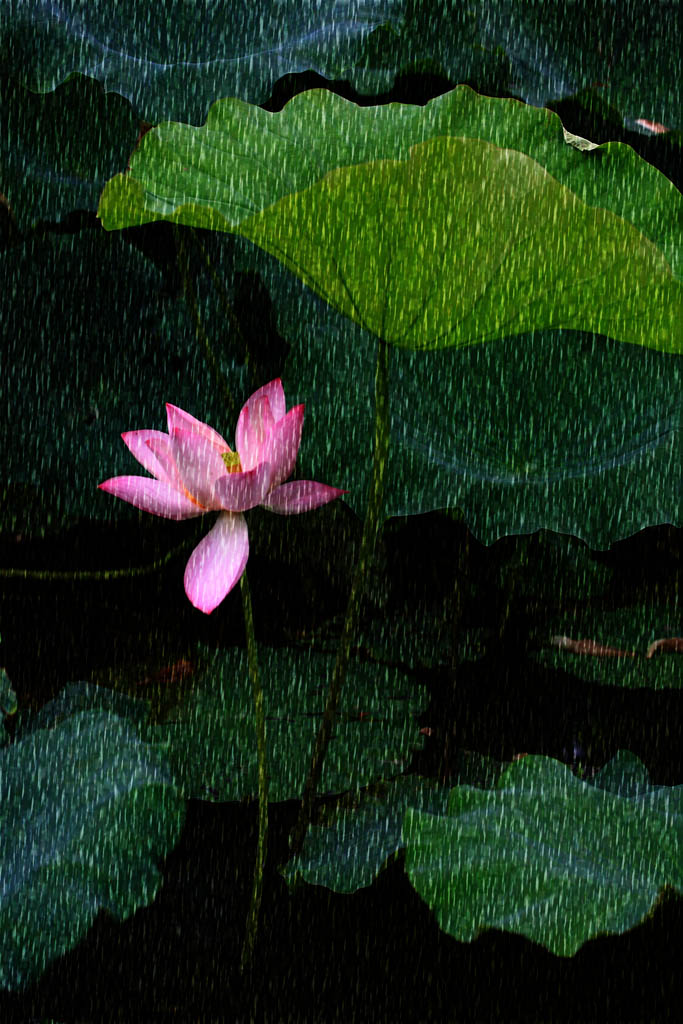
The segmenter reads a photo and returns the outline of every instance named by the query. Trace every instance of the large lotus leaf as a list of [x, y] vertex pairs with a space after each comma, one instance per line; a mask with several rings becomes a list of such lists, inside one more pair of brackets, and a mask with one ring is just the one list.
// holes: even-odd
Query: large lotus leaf
[[[412, 147], [436, 136], [483, 139], [503, 149], [514, 149], [530, 157], [589, 205], [603, 208], [632, 223], [664, 252], [675, 273], [681, 273], [681, 196], [673, 183], [624, 144], [610, 143], [590, 149], [577, 148], [576, 139], [566, 135], [558, 115], [511, 100], [480, 95], [467, 86], [459, 86], [421, 106], [397, 103], [362, 108], [324, 90], [310, 90], [296, 96], [276, 115], [231, 98], [214, 103], [203, 128], [171, 123], [161, 124], [145, 136], [140, 147], [131, 157], [129, 176], [109, 182], [99, 210], [106, 227], [112, 229], [168, 215], [160, 200], [178, 206], [189, 198], [194, 203], [210, 185], [222, 202], [217, 212], [234, 226], [292, 192], [303, 191], [335, 168], [381, 159], [406, 160]], [[118, 189], [123, 192], [122, 207], [117, 210]], [[141, 198], [139, 190], [150, 185], [150, 194]], [[229, 187], [238, 183], [235, 195]]]
[[[682, 128], [680, 96], [680, 52], [673, 42], [678, 32], [678, 11], [675, 4], [659, 3], [655, 13], [649, 0], [633, 0], [619, 8], [618, 24], [615, 23], [615, 8], [609, 4], [596, 4], [589, 0], [546, 0], [540, 5], [521, 0], [496, 0], [493, 16], [481, 18], [482, 40], [489, 47], [502, 46], [513, 69], [511, 88], [527, 102], [543, 107], [551, 100], [588, 87], [595, 87], [606, 102], [622, 111], [630, 125], [639, 117], [661, 122], [670, 128]], [[457, 0], [427, 0], [426, 7], [440, 11], [433, 30], [444, 31], [451, 8], [458, 5]], [[423, 8], [424, 0], [417, 0], [418, 10]]]
[[[556, 331], [503, 339], [465, 349], [420, 353], [403, 350], [392, 353], [390, 366], [391, 442], [384, 506], [386, 516], [420, 513], [440, 508], [460, 508], [472, 533], [487, 545], [503, 536], [545, 529], [577, 536], [594, 548], [604, 548], [649, 526], [665, 523], [681, 524], [682, 408], [683, 381], [680, 357], [585, 335]], [[303, 439], [298, 466], [303, 477], [335, 480], [349, 491], [344, 500], [363, 515], [371, 467], [375, 349], [369, 336], [303, 293], [297, 305], [292, 293], [279, 304], [281, 333], [292, 343], [283, 380], [292, 401], [303, 402], [316, 429]]]
[[337, 170], [304, 192], [285, 197], [259, 215], [241, 222], [240, 233], [276, 256], [331, 305], [388, 342], [411, 349], [461, 347], [535, 329], [560, 328], [588, 331], [665, 351], [681, 351], [682, 293], [663, 255], [626, 221], [586, 205], [527, 156], [479, 140], [438, 138], [413, 147], [408, 161], [383, 161]]
[[[339, 807], [321, 811], [326, 820], [309, 827], [301, 853], [288, 862], [281, 872], [290, 885], [301, 879], [309, 884], [322, 885], [336, 892], [349, 893], [370, 885], [388, 859], [403, 848], [402, 823], [406, 807], [442, 815], [446, 813], [449, 790], [426, 778], [409, 774], [372, 787], [351, 799], [343, 799]], [[494, 784], [504, 766], [473, 752], [458, 751], [454, 758], [456, 767], [454, 776], [461, 785], [489, 786]]]
[[[632, 757], [625, 772], [606, 773], [600, 780], [606, 788], [580, 781], [563, 764], [543, 756], [529, 756], [509, 767], [492, 791], [462, 785], [451, 791], [446, 817], [409, 809], [405, 812], [403, 837], [406, 847], [406, 870], [413, 886], [434, 912], [441, 928], [458, 940], [469, 942], [485, 929], [495, 928], [524, 935], [560, 956], [572, 956], [586, 941], [600, 934], [624, 933], [644, 919], [666, 886], [683, 892], [683, 787], [633, 787]], [[625, 796], [619, 790], [622, 774], [626, 776]]]
[[[319, 89], [298, 96], [276, 116], [232, 99], [215, 104], [203, 129], [169, 122], [148, 133], [131, 159], [130, 173], [113, 178], [104, 190], [98, 213], [107, 230], [161, 219], [240, 234], [272, 253], [327, 301], [378, 336], [399, 346], [423, 349], [462, 346], [546, 327], [592, 331], [666, 351], [681, 351], [681, 294], [661, 247], [671, 256], [671, 218], [681, 197], [663, 175], [642, 171], [642, 161], [627, 159], [617, 176], [620, 185], [648, 180], [645, 218], [618, 192], [600, 210], [589, 204], [602, 189], [585, 184], [590, 174], [611, 179], [597, 164], [577, 170], [583, 155], [559, 139], [560, 122], [548, 113], [479, 97], [462, 88], [419, 108], [397, 105], [361, 109]], [[479, 128], [468, 129], [474, 112], [480, 114]], [[632, 227], [641, 220], [649, 237]], [[572, 187], [553, 176], [559, 169]], [[471, 132], [479, 137], [443, 137]]]
[[0, 987], [17, 991], [37, 979], [50, 961], [76, 946], [102, 908], [122, 921], [153, 900], [162, 882], [158, 863], [178, 841], [184, 817], [184, 801], [179, 797], [164, 757], [156, 747], [141, 742], [133, 726], [106, 710], [76, 713], [50, 728], [37, 728], [0, 752]]
[[250, 102], [264, 103], [279, 76], [312, 69], [329, 78], [345, 78], [358, 92], [378, 94], [392, 88], [399, 73], [422, 70], [436, 73], [455, 82], [476, 82], [484, 92], [510, 91], [539, 106], [592, 85], [631, 118], [644, 117], [680, 128], [679, 77], [675, 5], [659, 5], [654, 17], [650, 0], [633, 0], [619, 11], [619, 34], [615, 37], [613, 8], [584, 1], [569, 5], [559, 0], [530, 5], [524, 0], [489, 0], [475, 5], [455, 0], [333, 0], [302, 5], [298, 0], [253, 0], [248, 4], [180, 4], [170, 0], [147, 7], [142, 18], [137, 0], [121, 0], [114, 6], [89, 0], [64, 0], [58, 5], [39, 0], [0, 0], [0, 52], [3, 64], [32, 88], [46, 92], [76, 70], [97, 77], [108, 89], [128, 97], [147, 120], [180, 119], [200, 124], [215, 96], [236, 95]]
[[[472, 533], [487, 545], [506, 535], [546, 529], [582, 538], [593, 548], [603, 548], [648, 526], [681, 522], [681, 397], [683, 393], [680, 357], [588, 335], [556, 331], [494, 341], [465, 349], [424, 352], [392, 350], [390, 361], [391, 444], [384, 507], [387, 517], [459, 507]], [[282, 375], [288, 402], [306, 404], [306, 422], [297, 464], [301, 478], [333, 480], [349, 491], [342, 499], [363, 517], [372, 463], [376, 345], [374, 337], [322, 301], [274, 258], [235, 236], [215, 235], [206, 240], [212, 263], [227, 282], [237, 273], [257, 273], [266, 286], [277, 315], [277, 329], [291, 347]], [[216, 297], [206, 307], [206, 321], [217, 332], [224, 317]], [[576, 595], [583, 571], [579, 565], [570, 591]], [[548, 562], [549, 583], [557, 569], [551, 558]]]
[[401, 848], [401, 831], [404, 812], [408, 806], [437, 814], [445, 814], [449, 790], [419, 776], [400, 776], [385, 785], [371, 788], [349, 807], [341, 806], [332, 821], [310, 827], [301, 853], [287, 863], [281, 872], [290, 885], [300, 879], [309, 884], [320, 885], [340, 893], [350, 893], [371, 885], [388, 858]]
[[[183, 299], [162, 293], [163, 278], [156, 267], [116, 236], [84, 231], [77, 235], [49, 238], [0, 254], [0, 271], [4, 284], [0, 313], [0, 334], [3, 340], [2, 367], [5, 389], [0, 529], [23, 534], [51, 531], [73, 523], [82, 516], [116, 522], [139, 515], [129, 504], [109, 500], [96, 487], [103, 479], [140, 470], [121, 441], [121, 431], [144, 428], [166, 429], [165, 402], [172, 402], [227, 433], [236, 427], [226, 409], [226, 399], [206, 363]], [[241, 371], [227, 360], [220, 367], [232, 385], [239, 384]]]
[[125, 168], [129, 154], [134, 145], [139, 128], [130, 106], [121, 96], [105, 93], [99, 83], [77, 76], [51, 94], [41, 97], [5, 79], [0, 79], [0, 190], [4, 193], [20, 232], [38, 220], [58, 220], [75, 209], [95, 211], [104, 180]]
[[[207, 656], [207, 662], [198, 674], [191, 692], [169, 713], [168, 722], [148, 727], [148, 738], [166, 742], [169, 760], [185, 797], [221, 801], [256, 797], [257, 791], [257, 755], [252, 692], [245, 653], [228, 649]], [[393, 777], [406, 767], [414, 750], [421, 748], [422, 738], [413, 717], [426, 707], [426, 692], [396, 670], [353, 663], [348, 672], [333, 736], [324, 763], [319, 793], [335, 793], [362, 787], [374, 780]], [[269, 795], [272, 802], [301, 797], [323, 711], [335, 658], [331, 655], [263, 648], [259, 650], [260, 672], [264, 695], [268, 749]]]
[[654, 640], [681, 635], [681, 615], [677, 604], [653, 606], [647, 603], [597, 612], [594, 608], [578, 607], [571, 616], [560, 617], [556, 615], [543, 626], [548, 639], [566, 637], [574, 640], [589, 639], [600, 645], [626, 652], [635, 652], [635, 656], [598, 656], [574, 652], [555, 643], [549, 642], [533, 655], [542, 665], [563, 670], [589, 682], [626, 688], [649, 688], [655, 690], [683, 688], [683, 658], [676, 654], [658, 652], [650, 658], [644, 657], [648, 647]]
[[[247, 3], [208, 3], [201, 0], [159, 0], [142, 8], [138, 0], [60, 0], [59, 5], [41, 0], [0, 0], [0, 53], [3, 65], [32, 89], [46, 93], [76, 71], [99, 79], [108, 91], [126, 96], [146, 120], [180, 118], [200, 124], [209, 105], [217, 96], [238, 95], [252, 102], [265, 102], [275, 82], [283, 76], [313, 68], [328, 78], [340, 77], [363, 57], [363, 42], [370, 32], [387, 19], [400, 20], [405, 0], [320, 0], [302, 5], [301, 0], [251, 0]], [[376, 88], [378, 76], [365, 76], [370, 92]]]
[[540, 5], [522, 0], [498, 0], [477, 4], [463, 4], [458, 0], [413, 0], [407, 4], [404, 25], [379, 27], [364, 45], [373, 67], [392, 68], [414, 66], [420, 58], [429, 59], [429, 67], [454, 81], [470, 81], [479, 72], [472, 53], [468, 67], [463, 41], [479, 42], [481, 55], [499, 56], [497, 77], [489, 58], [488, 77], [532, 105], [541, 106], [580, 90], [593, 88], [605, 101], [625, 114], [631, 125], [637, 117], [662, 122], [670, 128], [681, 127], [680, 82], [680, 55], [672, 40], [678, 36], [677, 7], [673, 4], [659, 4], [654, 17], [650, 0], [634, 0], [620, 8], [617, 26], [611, 4], [596, 4], [589, 0], [545, 0]]

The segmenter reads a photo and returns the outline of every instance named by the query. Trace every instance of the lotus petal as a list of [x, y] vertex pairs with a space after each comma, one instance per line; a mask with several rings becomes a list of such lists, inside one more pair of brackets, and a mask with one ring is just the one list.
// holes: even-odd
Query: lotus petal
[[237, 473], [227, 473], [216, 481], [213, 489], [212, 506], [235, 512], [242, 512], [261, 504], [271, 488], [271, 468], [269, 463], [263, 462], [254, 469], [247, 472]]
[[289, 477], [294, 470], [301, 439], [304, 413], [304, 405], [299, 405], [291, 409], [282, 419], [275, 423], [266, 440], [261, 450], [262, 459], [270, 463], [272, 469], [270, 487], [274, 488]]
[[199, 433], [192, 433], [183, 429], [174, 428], [171, 439], [174, 460], [184, 487], [190, 495], [207, 509], [216, 507], [213, 503], [213, 486], [216, 480], [226, 474], [226, 467], [216, 442]]
[[239, 513], [223, 512], [218, 518], [213, 528], [194, 550], [187, 564], [184, 576], [185, 591], [192, 604], [207, 615], [216, 608], [239, 580], [246, 566], [249, 552], [248, 532], [244, 516]]
[[122, 433], [121, 437], [128, 448], [141, 465], [157, 479], [169, 481], [171, 475], [168, 470], [167, 460], [165, 456], [169, 441], [168, 435], [160, 431], [154, 430], [136, 430]]
[[268, 500], [263, 502], [263, 506], [273, 512], [281, 514], [296, 514], [312, 510], [325, 504], [348, 492], [318, 482], [306, 480], [288, 482], [281, 485], [270, 493]]
[[139, 476], [121, 476], [109, 479], [98, 485], [100, 489], [124, 500], [142, 510], [158, 516], [175, 520], [180, 520], [203, 514], [207, 510], [166, 482]]

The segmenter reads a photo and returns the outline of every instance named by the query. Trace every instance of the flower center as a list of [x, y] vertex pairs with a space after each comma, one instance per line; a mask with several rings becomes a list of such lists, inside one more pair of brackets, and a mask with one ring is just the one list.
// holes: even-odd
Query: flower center
[[227, 452], [222, 452], [221, 456], [225, 464], [228, 473], [233, 473], [242, 472], [242, 468], [239, 454], [236, 452], [229, 451]]

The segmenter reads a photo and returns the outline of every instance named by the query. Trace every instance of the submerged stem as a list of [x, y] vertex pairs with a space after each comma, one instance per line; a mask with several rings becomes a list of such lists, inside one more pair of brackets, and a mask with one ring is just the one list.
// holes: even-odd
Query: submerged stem
[[290, 841], [290, 856], [296, 856], [301, 850], [311, 817], [311, 813], [345, 678], [360, 617], [368, 567], [373, 554], [377, 535], [381, 526], [385, 477], [389, 451], [390, 431], [388, 371], [389, 363], [388, 344], [381, 339], [378, 344], [378, 352], [375, 382], [375, 434], [373, 466], [359, 555], [353, 579], [338, 651], [322, 720], [317, 736], [308, 776], [305, 783], [299, 816]]
[[260, 678], [251, 599], [246, 572], [244, 572], [240, 582], [244, 615], [249, 669], [254, 702], [254, 715], [257, 743], [258, 765], [258, 801], [259, 807], [257, 852], [253, 879], [252, 894], [240, 964], [240, 971], [244, 973], [251, 965], [257, 934], [267, 848], [268, 814], [268, 785], [265, 718], [263, 693]]

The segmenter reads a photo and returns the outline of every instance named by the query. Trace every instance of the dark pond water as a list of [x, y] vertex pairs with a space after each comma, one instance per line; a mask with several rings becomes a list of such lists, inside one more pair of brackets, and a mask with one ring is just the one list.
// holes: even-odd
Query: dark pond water
[[[667, 887], [642, 923], [616, 936], [600, 935], [563, 958], [522, 936], [492, 929], [465, 943], [449, 936], [410, 882], [403, 851], [392, 857], [370, 885], [347, 895], [304, 882], [289, 888], [281, 874], [300, 803], [292, 799], [271, 803], [266, 870], [257, 944], [250, 971], [239, 971], [257, 842], [257, 803], [248, 800], [188, 800], [179, 840], [160, 864], [163, 880], [155, 900], [122, 922], [101, 911], [86, 935], [22, 992], [0, 992], [0, 1022], [199, 1021], [347, 1022], [452, 1021], [665, 1021], [679, 1001], [683, 901]], [[464, 758], [484, 755], [500, 767], [535, 753], [564, 763], [578, 779], [591, 781], [621, 750], [639, 757], [654, 787], [683, 785], [681, 654], [644, 658], [647, 645], [661, 635], [680, 635], [681, 529], [658, 524], [599, 552], [572, 538], [541, 531], [483, 546], [457, 516], [434, 512], [389, 520], [380, 534], [353, 662], [371, 672], [399, 671], [424, 694], [412, 746], [398, 770], [454, 787]], [[4, 578], [0, 590], [1, 662], [16, 694], [20, 713], [4, 722], [10, 739], [19, 738], [21, 722], [58, 696], [69, 682], [84, 681], [151, 702], [160, 719], [193, 692], [199, 646], [213, 655], [246, 647], [239, 587], [208, 617], [191, 607], [182, 588], [186, 550], [158, 571], [129, 580]], [[137, 343], [152, 344], [133, 372], [153, 375], [164, 355], [154, 310], [182, 294], [171, 232], [164, 223], [124, 232], [132, 269], [94, 290], [71, 270], [81, 258], [70, 240], [103, 234], [92, 209], [79, 209], [98, 191], [87, 181], [75, 210], [57, 215], [26, 228], [0, 194], [0, 249], [23, 262], [14, 300], [27, 334], [18, 336], [22, 422], [7, 429], [7, 450], [46, 415], [36, 396], [30, 339], [48, 325], [63, 346], [63, 365], [71, 368], [73, 331], [107, 321], [110, 298]], [[671, 140], [636, 125], [638, 113], [677, 125], [678, 103], [651, 110], [662, 92], [642, 71], [667, 45], [655, 8], [603, 6], [595, 25], [600, 40], [585, 66], [531, 39], [531, 28], [512, 37], [504, 2], [484, 41], [507, 52], [474, 56], [469, 84], [483, 93], [550, 103], [570, 132], [595, 142], [624, 141], [681, 187], [680, 158]], [[259, 649], [334, 650], [345, 610], [363, 525], [349, 507], [341, 503], [292, 520], [250, 511], [249, 577]], [[111, 517], [108, 526], [84, 519], [91, 497], [74, 496], [78, 514], [42, 540], [21, 532], [40, 528], [54, 508], [35, 484], [15, 483], [10, 472], [4, 500], [18, 511], [0, 536], [0, 567], [58, 574], [146, 565], [180, 545], [197, 541], [196, 523]], [[283, 372], [289, 345], [277, 330], [277, 312], [262, 281], [248, 273], [235, 275], [235, 311], [245, 336], [252, 338], [250, 374], [260, 383]], [[56, 428], [89, 427], [106, 417], [106, 370], [96, 347], [79, 367], [94, 395], [84, 412], [66, 387], [49, 409]], [[330, 87], [360, 105], [395, 102], [422, 103], [456, 85], [433, 61], [420, 72], [402, 74], [385, 94], [365, 96], [345, 80]], [[298, 92], [331, 84], [312, 71], [280, 78], [264, 108], [278, 111]], [[30, 166], [56, 189], [81, 181], [15, 150], [12, 167]], [[636, 652], [634, 658], [576, 653], [553, 642], [558, 635]], [[163, 368], [178, 383], [192, 374], [182, 342]], [[615, 113], [590, 79], [614, 76], [611, 99], [626, 105]], [[629, 69], [636, 64], [643, 76], [646, 111], [638, 108]], [[35, 102], [3, 81], [7, 107]], [[54, 300], [55, 293], [70, 296], [63, 309], [82, 308], [76, 329]], [[128, 112], [122, 119], [131, 141], [145, 124]], [[48, 436], [34, 452], [49, 467], [53, 442]], [[337, 799], [327, 795], [315, 809], [321, 821]], [[122, 153], [131, 151], [120, 128]]]
[[[666, 897], [643, 924], [622, 936], [591, 940], [572, 958], [557, 957], [522, 937], [491, 931], [464, 945], [444, 934], [407, 879], [400, 856], [367, 888], [346, 896], [303, 884], [290, 891], [276, 868], [287, 859], [288, 840], [299, 806], [294, 800], [272, 806], [266, 879], [258, 946], [252, 973], [241, 977], [238, 967], [251, 886], [256, 836], [256, 805], [190, 801], [180, 841], [163, 864], [163, 886], [154, 903], [121, 924], [103, 913], [75, 950], [54, 962], [26, 993], [0, 996], [2, 1020], [406, 1020], [665, 1020], [678, 983], [677, 960], [683, 918], [681, 901]], [[674, 691], [628, 690], [589, 683], [566, 671], [539, 666], [532, 656], [547, 600], [524, 581], [538, 581], [537, 566], [518, 568], [511, 611], [498, 575], [519, 563], [524, 541], [510, 539], [485, 549], [459, 524], [437, 513], [390, 523], [384, 530], [382, 545], [391, 609], [427, 608], [436, 622], [455, 567], [470, 598], [460, 619], [460, 634], [488, 637], [476, 659], [425, 666], [417, 671], [430, 697], [418, 724], [431, 730], [408, 770], [447, 781], [459, 749], [475, 750], [506, 761], [519, 752], [544, 753], [586, 770], [600, 767], [620, 749], [632, 750], [646, 765], [654, 783], [669, 786], [682, 783], [681, 704]], [[1, 607], [3, 631], [13, 639], [4, 658], [21, 703], [41, 705], [69, 680], [99, 678], [107, 667], [139, 661], [139, 651], [149, 644], [171, 665], [199, 640], [215, 648], [243, 644], [239, 598], [231, 594], [218, 614], [207, 618], [189, 607], [181, 585], [180, 561], [157, 575], [129, 583], [15, 583], [4, 588]], [[253, 554], [249, 568], [259, 642], [274, 646], [342, 611], [348, 582], [346, 568], [320, 582], [301, 551], [289, 559], [286, 603], [278, 597], [283, 581], [277, 558]], [[612, 573], [604, 607], [618, 594], [674, 593], [680, 563], [682, 532], [663, 527], [646, 531], [592, 558]], [[51, 568], [100, 566], [103, 548], [110, 566], [140, 559], [139, 531], [83, 529], [68, 533], [59, 544], [20, 545], [22, 564]], [[337, 541], [352, 545], [360, 524], [340, 507], [329, 527]], [[155, 524], [145, 535], [163, 547], [174, 524]], [[3, 564], [12, 563], [12, 546], [4, 542]], [[597, 603], [593, 618], [599, 636], [601, 611]], [[558, 565], [550, 590], [563, 578]], [[411, 554], [417, 546], [422, 553], [417, 566]], [[548, 553], [539, 538], [538, 559]]]

